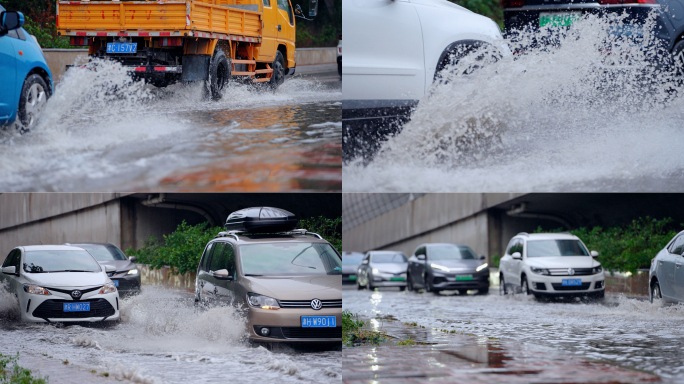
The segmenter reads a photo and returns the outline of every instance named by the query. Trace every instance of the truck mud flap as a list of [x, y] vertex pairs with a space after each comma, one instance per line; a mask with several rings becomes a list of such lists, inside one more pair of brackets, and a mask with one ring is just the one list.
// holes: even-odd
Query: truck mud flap
[[184, 55], [182, 59], [183, 60], [182, 67], [182, 81], [187, 82], [204, 81], [208, 80], [209, 68], [211, 57], [210, 55]]

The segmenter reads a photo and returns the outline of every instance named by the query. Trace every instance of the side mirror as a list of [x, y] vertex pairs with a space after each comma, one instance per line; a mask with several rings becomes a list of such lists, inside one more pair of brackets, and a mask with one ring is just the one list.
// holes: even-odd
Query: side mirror
[[131, 263], [136, 263], [137, 261], [137, 257], [133, 256], [131, 257], [129, 257], [129, 261], [133, 262]]
[[303, 13], [301, 8], [299, 4], [295, 4], [294, 8], [294, 12], [295, 16], [302, 17], [303, 17]]
[[113, 266], [109, 265], [105, 265], [105, 272], [107, 273], [111, 273], [116, 272], [116, 268]]
[[213, 274], [214, 277], [221, 280], [227, 280], [231, 281], [233, 280], [233, 276], [229, 275], [228, 271], [225, 269], [219, 269], [221, 270], [214, 271]]
[[420, 254], [416, 256], [418, 260], [426, 260], [426, 256], [424, 254]]
[[20, 28], [24, 24], [25, 20], [24, 16], [21, 12], [11, 11], [7, 11], [0, 14], [0, 22], [3, 36], [7, 31]]
[[597, 258], [599, 255], [600, 254], [596, 251], [591, 251], [590, 253], [593, 258]]
[[511, 256], [513, 259], [520, 260], [522, 259], [522, 256], [520, 252], [514, 252]]
[[362, 262], [362, 264], [366, 265], [369, 264], [369, 260], [368, 259], [364, 259]]
[[2, 267], [2, 273], [12, 275], [16, 275], [16, 268], [17, 267], [13, 266]]
[[487, 258], [483, 255], [480, 255], [479, 258], [480, 260], [484, 260]]
[[318, 0], [310, 0], [309, 7], [309, 17], [313, 17], [317, 16], [318, 10]]

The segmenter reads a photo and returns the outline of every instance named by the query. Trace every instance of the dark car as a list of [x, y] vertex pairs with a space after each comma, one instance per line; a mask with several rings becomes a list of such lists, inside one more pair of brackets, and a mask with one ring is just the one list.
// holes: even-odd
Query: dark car
[[[672, 57], [667, 52], [677, 55], [684, 50], [684, 42], [682, 38], [684, 33], [683, 2], [678, 0], [512, 0], [503, 0], [504, 12], [504, 27], [505, 35], [515, 41], [520, 35], [520, 31], [538, 32], [545, 28], [551, 28], [546, 32], [563, 31], [583, 16], [589, 14], [595, 15], [608, 20], [618, 20], [611, 25], [610, 34], [632, 40], [639, 39], [650, 35], [641, 28], [651, 25], [644, 22], [653, 14], [654, 19], [654, 33], [653, 40], [644, 42], [646, 59], [658, 66], [672, 64]], [[545, 41], [554, 33], [544, 34]], [[615, 47], [606, 47], [607, 53]], [[533, 39], [536, 43], [545, 42]]]
[[429, 292], [438, 293], [443, 290], [455, 290], [462, 294], [466, 294], [468, 290], [478, 290], [479, 295], [488, 293], [490, 283], [488, 264], [484, 262], [485, 256], [477, 256], [468, 245], [445, 243], [432, 243], [419, 246], [409, 260], [407, 276], [407, 286], [410, 291], [422, 288]]
[[356, 274], [357, 270], [363, 259], [364, 254], [356, 252], [343, 252], [342, 257], [342, 283], [355, 283], [357, 278]]
[[79, 247], [84, 249], [94, 256], [98, 263], [104, 266], [111, 265], [117, 270], [113, 272], [106, 273], [114, 283], [117, 288], [122, 295], [129, 294], [135, 294], [141, 292], [141, 278], [139, 270], [134, 263], [138, 260], [134, 257], [128, 258], [116, 245], [109, 243], [66, 243], [69, 245]]

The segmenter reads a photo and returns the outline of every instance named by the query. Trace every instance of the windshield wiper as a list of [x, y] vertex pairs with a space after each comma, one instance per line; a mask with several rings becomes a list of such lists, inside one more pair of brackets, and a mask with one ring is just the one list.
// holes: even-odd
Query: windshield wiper
[[92, 272], [94, 271], [80, 270], [60, 270], [56, 271], [48, 271], [51, 272]]
[[264, 275], [258, 274], [246, 274], [243, 276], [262, 276]]

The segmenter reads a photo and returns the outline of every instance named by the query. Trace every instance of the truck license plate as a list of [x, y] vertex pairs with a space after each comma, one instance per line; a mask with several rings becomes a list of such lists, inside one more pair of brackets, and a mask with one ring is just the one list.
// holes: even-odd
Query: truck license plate
[[132, 54], [137, 53], [137, 43], [107, 43], [107, 53], [130, 53]]

